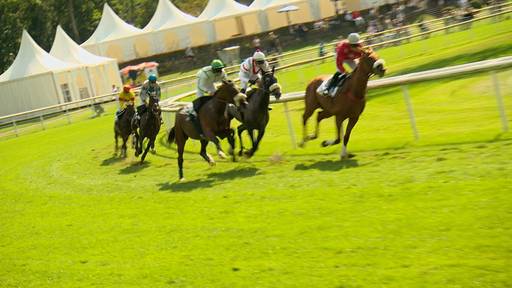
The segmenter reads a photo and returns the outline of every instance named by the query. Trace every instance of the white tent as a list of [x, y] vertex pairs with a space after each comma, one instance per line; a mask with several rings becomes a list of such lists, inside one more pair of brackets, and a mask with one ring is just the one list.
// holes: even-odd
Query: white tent
[[42, 49], [30, 36], [24, 29], [19, 51], [13, 63], [0, 77], [0, 115], [7, 115], [77, 100], [84, 98], [89, 96], [91, 91], [87, 76], [86, 70], [78, 65], [62, 61], [52, 56]]
[[296, 6], [300, 9], [288, 13], [292, 24], [304, 23], [313, 21], [314, 19], [312, 15], [312, 5], [310, 5], [309, 1], [318, 1], [316, 0], [255, 0], [250, 7], [254, 9], [258, 9], [263, 12], [260, 15], [260, 21], [264, 31], [274, 30], [279, 28], [288, 26], [288, 22], [286, 13], [278, 13], [277, 11], [285, 6], [292, 5]]
[[159, 0], [155, 13], [149, 23], [144, 27], [143, 31], [148, 32], [152, 32], [153, 36], [153, 51], [156, 53], [164, 53], [183, 49], [189, 46], [200, 46], [208, 43], [208, 37], [206, 28], [208, 24], [208, 20], [201, 20], [181, 11], [168, 0]]
[[[336, 15], [335, 2], [331, 0], [309, 0], [313, 18], [313, 20], [317, 20], [326, 18], [331, 17]], [[341, 9], [341, 3], [338, 3], [339, 7], [337, 8]]]
[[92, 90], [92, 96], [102, 95], [111, 93], [113, 84], [119, 87], [122, 85], [121, 79], [119, 73], [119, 68], [116, 60], [111, 58], [102, 57], [94, 55], [78, 45], [71, 39], [59, 25], [57, 28], [55, 38], [50, 53], [53, 56], [61, 60], [86, 67], [88, 76]]
[[199, 17], [202, 20], [210, 20], [209, 31], [210, 42], [220, 41], [228, 39], [234, 36], [249, 35], [262, 32], [258, 14], [258, 10], [250, 8], [244, 5], [238, 3], [233, 0], [209, 0], [209, 1], [206, 7]]
[[80, 45], [93, 54], [114, 58], [121, 62], [132, 60], [140, 57], [144, 57], [153, 54], [151, 50], [151, 37], [150, 33], [145, 33], [140, 29], [133, 26], [125, 22], [105, 3], [102, 16], [96, 29], [89, 39]]

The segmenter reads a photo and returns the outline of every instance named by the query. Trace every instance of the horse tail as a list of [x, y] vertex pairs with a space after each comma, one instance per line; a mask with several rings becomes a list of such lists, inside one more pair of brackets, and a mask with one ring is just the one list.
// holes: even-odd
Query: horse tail
[[171, 144], [175, 141], [176, 133], [176, 127], [173, 127], [169, 132], [168, 136], [168, 140], [167, 138], [169, 144]]

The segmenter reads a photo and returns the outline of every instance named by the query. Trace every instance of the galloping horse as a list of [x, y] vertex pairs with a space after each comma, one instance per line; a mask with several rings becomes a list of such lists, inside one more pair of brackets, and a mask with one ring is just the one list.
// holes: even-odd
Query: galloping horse
[[222, 84], [208, 101], [198, 108], [198, 116], [205, 139], [201, 137], [189, 116], [190, 106], [180, 109], [176, 114], [175, 125], [169, 133], [168, 138], [169, 143], [176, 141], [178, 150], [179, 179], [183, 181], [183, 156], [185, 144], [189, 137], [193, 139], [200, 140], [201, 144], [200, 155], [212, 166], [216, 164], [211, 156], [207, 154], [206, 148], [210, 140], [216, 145], [218, 156], [225, 160], [226, 156], [221, 147], [218, 137], [222, 139], [227, 137], [231, 148], [231, 152], [233, 156], [233, 161], [235, 161], [234, 149], [235, 145], [234, 131], [230, 127], [230, 122], [231, 118], [227, 116], [226, 109], [228, 103], [234, 104], [245, 99], [245, 95], [239, 92], [232, 81], [226, 79]]
[[126, 157], [127, 148], [126, 143], [133, 130], [132, 131], [131, 123], [133, 118], [135, 114], [135, 110], [133, 104], [128, 104], [125, 109], [121, 116], [115, 121], [114, 129], [115, 135], [115, 149], [116, 155], [118, 150], [118, 137], [122, 137], [123, 143], [121, 149], [121, 157]]
[[[242, 119], [238, 119], [243, 123], [237, 128], [237, 132], [240, 142], [240, 147], [239, 156], [241, 156], [244, 149], [241, 135], [246, 129], [252, 142], [252, 148], [245, 153], [249, 158], [255, 153], [262, 138], [265, 132], [265, 129], [269, 121], [269, 116], [268, 109], [271, 93], [278, 100], [281, 96], [281, 88], [274, 75], [274, 67], [271, 71], [264, 73], [258, 88], [251, 90], [248, 95], [248, 104], [240, 109]], [[255, 142], [254, 137], [254, 130], [258, 130], [258, 135]]]
[[[141, 116], [140, 121], [140, 125], [138, 126], [134, 117], [134, 121], [132, 121], [132, 128], [134, 132], [135, 138], [135, 150], [136, 148], [135, 156], [138, 157], [142, 152], [141, 163], [142, 164], [150, 148], [154, 148], [155, 140], [159, 132], [161, 124], [160, 110], [159, 101], [155, 95], [151, 94], [149, 98], [149, 102], [147, 111]], [[145, 138], [148, 138], [149, 140], [142, 154], [143, 146], [143, 142]]]
[[[348, 118], [349, 120], [344, 136], [341, 157], [343, 159], [348, 157], [347, 148], [351, 132], [358, 120], [365, 107], [367, 85], [370, 75], [375, 74], [381, 77], [385, 75], [384, 61], [378, 58], [378, 55], [370, 49], [366, 48], [356, 68], [352, 73], [350, 78], [346, 80], [343, 87], [339, 89], [334, 98], [321, 95], [317, 92], [317, 88], [330, 76], [320, 76], [312, 80], [308, 85], [306, 89], [305, 102], [305, 110], [303, 116], [303, 141], [300, 146], [304, 146], [306, 142], [317, 138], [319, 131], [319, 125], [321, 121], [334, 115], [336, 116], [337, 136], [336, 140], [323, 141], [322, 146], [324, 147], [340, 143], [340, 135], [343, 121]], [[317, 108], [323, 109], [318, 112], [315, 134], [307, 136], [307, 128], [306, 123], [309, 118]]]

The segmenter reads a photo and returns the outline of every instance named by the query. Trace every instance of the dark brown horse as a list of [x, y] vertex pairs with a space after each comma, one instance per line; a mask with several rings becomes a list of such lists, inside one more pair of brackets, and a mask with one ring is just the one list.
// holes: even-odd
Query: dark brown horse
[[115, 152], [117, 155], [118, 147], [118, 137], [122, 137], [123, 143], [121, 149], [121, 157], [126, 157], [127, 147], [126, 143], [127, 143], [129, 137], [133, 132], [131, 124], [133, 118], [135, 114], [135, 110], [133, 104], [128, 104], [125, 109], [115, 122], [114, 128], [115, 136]]
[[[135, 118], [132, 122], [132, 129], [134, 130], [135, 142], [135, 156], [138, 157], [142, 152], [141, 163], [142, 165], [148, 152], [150, 148], [154, 148], [156, 138], [158, 134], [160, 129], [161, 123], [159, 100], [155, 95], [150, 95], [147, 110], [140, 118], [140, 122], [138, 124]], [[143, 149], [143, 142], [146, 137], [149, 140], [144, 150]]]
[[211, 166], [215, 165], [215, 162], [211, 156], [207, 154], [206, 149], [209, 141], [213, 142], [216, 146], [219, 157], [227, 158], [221, 147], [218, 137], [222, 139], [227, 137], [231, 147], [230, 151], [233, 156], [233, 161], [235, 161], [234, 148], [235, 144], [234, 131], [230, 127], [230, 118], [227, 114], [226, 108], [229, 103], [233, 104], [237, 104], [241, 101], [245, 101], [246, 96], [240, 92], [235, 86], [233, 82], [228, 80], [223, 82], [222, 84], [210, 99], [198, 108], [198, 116], [203, 134], [205, 138], [202, 138], [191, 120], [188, 111], [193, 107], [185, 107], [176, 112], [175, 125], [169, 133], [168, 138], [169, 143], [176, 142], [178, 150], [178, 155], [179, 177], [180, 181], [184, 179], [183, 174], [183, 156], [185, 144], [188, 138], [200, 140], [201, 144], [200, 154]]
[[[239, 156], [241, 156], [244, 149], [241, 135], [243, 131], [247, 130], [252, 143], [252, 148], [244, 153], [250, 158], [256, 151], [261, 140], [265, 132], [265, 129], [269, 121], [269, 114], [268, 110], [271, 93], [277, 99], [279, 99], [281, 95], [281, 88], [274, 75], [274, 67], [271, 71], [264, 73], [262, 78], [257, 88], [250, 91], [248, 95], [248, 104], [243, 106], [240, 110], [242, 119], [237, 119], [243, 123], [237, 128], [237, 132], [240, 142], [240, 147]], [[258, 130], [258, 135], [255, 139], [254, 131]]]
[[[369, 49], [365, 49], [357, 67], [352, 73], [350, 78], [346, 80], [342, 88], [337, 91], [335, 97], [324, 96], [317, 93], [317, 88], [330, 76], [320, 76], [312, 80], [306, 88], [305, 103], [305, 110], [303, 116], [303, 141], [300, 146], [304, 146], [306, 142], [317, 138], [319, 131], [319, 125], [321, 121], [334, 115], [336, 116], [337, 136], [336, 140], [323, 141], [322, 146], [324, 147], [340, 143], [340, 135], [343, 121], [348, 118], [348, 124], [344, 135], [341, 159], [349, 157], [347, 150], [347, 145], [352, 131], [365, 107], [366, 101], [367, 84], [370, 76], [374, 74], [382, 77], [385, 73], [384, 61], [379, 59], [376, 53]], [[318, 112], [315, 134], [307, 136], [307, 121], [317, 108], [323, 109]]]

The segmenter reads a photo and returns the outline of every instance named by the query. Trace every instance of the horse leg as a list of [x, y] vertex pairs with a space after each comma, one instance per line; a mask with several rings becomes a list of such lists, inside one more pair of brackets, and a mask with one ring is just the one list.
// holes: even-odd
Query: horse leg
[[215, 144], [217, 151], [218, 156], [222, 159], [226, 159], [227, 158], [226, 155], [222, 149], [219, 139], [210, 131], [205, 131], [204, 134], [207, 139]]
[[339, 144], [341, 141], [340, 135], [342, 132], [342, 123], [346, 119], [338, 115], [336, 117], [336, 126], [337, 130], [336, 139], [334, 140], [326, 140], [322, 142], [322, 147], [325, 147]]
[[135, 157], [138, 157], [140, 154], [139, 150], [139, 146], [140, 140], [139, 139], [140, 137], [137, 131], [135, 129], [134, 134], [134, 139], [133, 141], [135, 145]]
[[255, 146], [254, 131], [253, 129], [248, 129], [249, 138], [250, 138], [252, 144], [252, 148], [249, 150], [245, 152], [245, 156], [249, 158], [252, 156], [254, 151], [253, 150]]
[[263, 130], [258, 130], [258, 135], [256, 141], [255, 141], [252, 149], [251, 150], [251, 155], [249, 156], [253, 156], [256, 151], [258, 150], [259, 144], [265, 133], [265, 128], [261, 129]]
[[208, 140], [200, 140], [201, 144], [201, 147], [200, 154], [206, 162], [207, 161], [210, 165], [211, 166], [215, 166], [215, 162], [213, 158], [207, 153], [206, 149], [208, 144]]
[[179, 180], [182, 181], [184, 181], [183, 170], [183, 156], [186, 139], [180, 139], [178, 136], [177, 139], [176, 144], [177, 142], [178, 158], [179, 176]]
[[332, 114], [327, 111], [323, 110], [322, 110], [317, 113], [317, 120], [314, 134], [308, 136], [308, 140], [313, 140], [318, 138], [319, 132], [320, 123], [323, 119], [328, 118], [332, 116]]
[[123, 138], [123, 142], [121, 150], [121, 155], [122, 157], [126, 157], [127, 153], [127, 144], [126, 144], [128, 140], [129, 136], [128, 134], [128, 136], [124, 136]]
[[154, 145], [155, 138], [150, 138], [148, 144], [147, 142], [146, 148], [145, 148], [141, 158], [141, 162], [140, 163], [142, 164], [148, 152], [152, 146], [153, 145]]
[[350, 135], [352, 130], [358, 121], [358, 117], [356, 118], [349, 118], [349, 121], [347, 125], [346, 132], [343, 138], [343, 142], [342, 151], [340, 155], [341, 160], [342, 159], [345, 159], [353, 157], [355, 155], [347, 153], [347, 145], [349, 141]]
[[307, 134], [307, 122], [308, 120], [312, 115], [316, 109], [318, 107], [312, 106], [308, 106], [306, 101], [306, 105], [304, 113], [302, 117], [303, 119], [303, 140], [299, 145], [300, 147], [304, 147], [307, 141], [309, 140]]
[[234, 130], [232, 129], [230, 129], [227, 138], [230, 145], [230, 149], [228, 153], [231, 155], [232, 155], [233, 162], [236, 162], [236, 158], [234, 150], [235, 150], [235, 143]]
[[242, 123], [239, 127], [238, 125], [237, 132], [240, 143], [240, 150], [238, 154], [240, 156], [244, 155], [243, 154], [244, 147], [243, 145], [242, 136], [241, 136], [243, 132], [244, 131], [246, 130], [246, 126], [243, 124]]
[[116, 130], [115, 133], [115, 153], [113, 154], [117, 155], [118, 149], [118, 134]]

